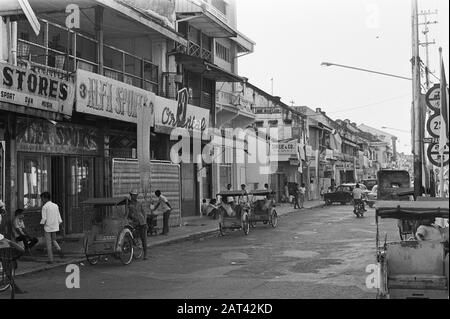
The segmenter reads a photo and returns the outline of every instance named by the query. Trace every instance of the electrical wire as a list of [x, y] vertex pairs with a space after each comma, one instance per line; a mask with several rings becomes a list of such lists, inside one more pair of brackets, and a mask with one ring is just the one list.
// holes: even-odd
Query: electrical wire
[[[410, 94], [406, 94], [404, 95], [395, 97], [384, 100], [377, 102], [359, 106], [343, 109], [338, 109], [337, 111], [329, 112], [327, 112], [331, 114], [343, 112], [360, 109], [366, 108], [382, 104], [395, 100], [403, 98], [407, 96], [410, 96]], [[318, 114], [316, 115], [308, 115], [308, 117], [320, 116], [323, 114]]]

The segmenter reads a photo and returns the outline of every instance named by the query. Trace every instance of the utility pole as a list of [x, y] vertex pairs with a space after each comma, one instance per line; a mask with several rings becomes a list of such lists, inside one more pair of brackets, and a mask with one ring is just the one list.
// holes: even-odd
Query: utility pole
[[273, 90], [273, 80], [275, 79], [271, 78], [271, 93], [272, 97], [274, 93]]
[[420, 106], [421, 83], [420, 72], [420, 67], [419, 38], [419, 32], [418, 25], [419, 27], [418, 14], [418, 0], [412, 0], [412, 61], [412, 81], [413, 103], [413, 127], [412, 131], [413, 135], [413, 145], [414, 167], [414, 195], [417, 197], [422, 195], [422, 182], [423, 142], [421, 134], [422, 130], [422, 118]]
[[[434, 73], [430, 69], [429, 49], [430, 45], [435, 45], [435, 39], [431, 43], [429, 40], [429, 31], [430, 33], [429, 25], [439, 23], [436, 21], [429, 21], [428, 16], [437, 15], [437, 9], [433, 12], [429, 10], [423, 11], [418, 15], [423, 17], [423, 23], [418, 24], [424, 26], [422, 32], [425, 38], [425, 42], [420, 43], [421, 47], [425, 47], [425, 56], [426, 54], [425, 63], [425, 87], [427, 91], [431, 88], [430, 78], [430, 74]], [[427, 189], [429, 185], [430, 193], [431, 197], [435, 197], [436, 189], [435, 182], [435, 173], [432, 165], [427, 158], [425, 154], [425, 149], [423, 149], [423, 172], [427, 187]], [[421, 114], [431, 116], [431, 110], [427, 108], [423, 110]], [[425, 137], [425, 131], [421, 136]]]
[[429, 42], [428, 32], [430, 31], [428, 25], [432, 24], [436, 24], [439, 22], [437, 21], [428, 21], [428, 16], [433, 15], [437, 15], [438, 11], [431, 12], [430, 10], [426, 11], [422, 11], [419, 15], [424, 17], [424, 22], [419, 24], [420, 25], [424, 25], [424, 30], [421, 32], [424, 34], [425, 38], [425, 42], [419, 44], [424, 47], [425, 47], [426, 51], [425, 78], [426, 76], [426, 89], [429, 90], [431, 86], [430, 84], [429, 75], [430, 71], [429, 66], [430, 68], [429, 55], [429, 46], [432, 45], [436, 44], [435, 40], [433, 38], [433, 42]]

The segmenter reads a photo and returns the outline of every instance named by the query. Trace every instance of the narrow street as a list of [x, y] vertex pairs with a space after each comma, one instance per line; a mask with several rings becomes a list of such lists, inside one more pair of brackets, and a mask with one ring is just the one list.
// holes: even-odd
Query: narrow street
[[365, 288], [366, 266], [375, 262], [375, 238], [376, 230], [373, 209], [369, 209], [364, 219], [356, 219], [349, 206], [334, 205], [324, 208], [298, 211], [280, 218], [278, 228], [274, 229], [260, 224], [245, 237], [241, 231], [230, 233], [223, 237], [212, 237], [151, 248], [149, 261], [134, 262], [128, 266], [123, 266], [117, 261], [113, 260], [93, 266], [85, 264], [81, 268], [80, 289], [67, 289], [65, 283], [66, 275], [63, 267], [18, 278], [17, 283], [29, 293], [16, 298], [130, 298], [175, 299], [278, 298], [323, 298], [368, 299], [375, 298], [376, 291]]

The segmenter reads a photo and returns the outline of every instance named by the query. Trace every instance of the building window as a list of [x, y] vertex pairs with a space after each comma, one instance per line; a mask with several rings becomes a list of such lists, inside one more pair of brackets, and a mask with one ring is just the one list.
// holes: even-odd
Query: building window
[[216, 56], [222, 60], [231, 63], [231, 58], [230, 49], [216, 42], [216, 46], [215, 44], [216, 50]]
[[222, 13], [225, 15], [227, 14], [226, 9], [227, 5], [225, 1], [221, 0], [211, 0], [212, 5]]
[[49, 157], [38, 155], [25, 155], [19, 159], [21, 175], [19, 189], [20, 187], [19, 196], [19, 205], [25, 209], [39, 209], [42, 205], [40, 195], [43, 192], [49, 190], [49, 169], [48, 171], [49, 163]]

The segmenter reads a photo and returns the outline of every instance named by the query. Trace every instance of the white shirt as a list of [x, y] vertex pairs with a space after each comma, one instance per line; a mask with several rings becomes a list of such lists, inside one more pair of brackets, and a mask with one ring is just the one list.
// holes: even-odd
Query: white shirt
[[45, 226], [44, 227], [45, 232], [58, 232], [59, 230], [59, 224], [63, 222], [62, 221], [59, 210], [58, 205], [50, 201], [48, 201], [42, 208], [42, 219], [40, 223], [40, 224]]
[[435, 241], [439, 242], [444, 241], [444, 239], [439, 230], [435, 227], [431, 226], [422, 225], [417, 229], [416, 236], [419, 241]]

